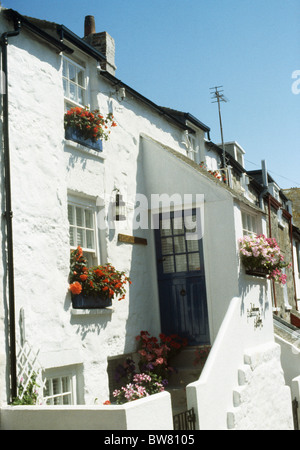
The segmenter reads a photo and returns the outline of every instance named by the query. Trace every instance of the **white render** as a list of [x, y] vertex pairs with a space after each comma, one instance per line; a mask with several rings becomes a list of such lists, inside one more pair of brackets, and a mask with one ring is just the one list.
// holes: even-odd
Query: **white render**
[[[136, 351], [135, 337], [144, 329], [155, 335], [160, 334], [160, 317], [153, 229], [139, 229], [136, 234], [148, 240], [145, 246], [118, 243], [118, 233], [133, 235], [135, 197], [142, 193], [150, 202], [152, 194], [201, 194], [204, 199], [204, 252], [209, 322], [211, 341], [217, 343], [203, 375], [205, 381], [211, 369], [213, 376], [209, 381], [208, 395], [218, 386], [223, 388], [224, 403], [219, 411], [221, 418], [208, 424], [208, 428], [225, 429], [238, 371], [249, 348], [255, 353], [264, 346], [274, 348], [274, 337], [269, 283], [265, 280], [254, 281], [245, 275], [239, 263], [237, 240], [242, 236], [241, 213], [242, 198], [201, 170], [188, 158], [189, 153], [184, 140], [184, 130], [139, 100], [127, 93], [125, 98], [120, 99], [114, 86], [99, 74], [96, 60], [80, 51], [75, 52], [86, 65], [89, 78], [90, 108], [113, 113], [117, 124], [108, 141], [103, 143], [104, 151], [100, 154], [65, 139], [63, 126], [64, 100], [62, 81], [62, 56], [24, 29], [18, 36], [10, 38], [8, 47], [9, 115], [13, 214], [16, 324], [17, 340], [21, 341], [20, 314], [24, 310], [26, 339], [38, 354], [41, 365], [47, 370], [68, 370], [76, 375], [77, 404], [84, 405], [102, 404], [109, 396], [107, 365], [108, 358]], [[113, 307], [105, 311], [83, 312], [73, 311], [68, 290], [69, 260], [69, 225], [67, 213], [68, 195], [96, 204], [98, 223], [106, 222], [106, 228], [97, 230], [100, 247], [99, 262], [109, 261], [120, 270], [125, 270], [132, 280], [125, 299], [113, 302]], [[273, 420], [291, 429], [288, 388], [283, 385], [279, 351], [276, 346], [271, 363], [262, 359], [260, 363], [262, 372], [243, 397], [243, 412], [272, 381], [272, 391], [278, 387], [276, 400], [282, 407]], [[9, 395], [7, 345], [7, 305], [4, 301], [0, 309], [0, 405], [7, 403]], [[116, 188], [121, 190], [127, 205], [127, 222], [113, 223], [109, 219]], [[212, 151], [206, 153], [203, 130], [198, 129], [199, 146], [198, 163], [204, 159], [212, 171], [217, 169], [218, 155]], [[246, 315], [252, 304], [261, 307], [263, 328], [255, 328]], [[220, 328], [225, 331], [224, 342], [237, 342], [238, 353], [227, 347], [225, 359], [218, 335]], [[205, 404], [207, 417], [214, 417], [215, 399], [213, 394]], [[234, 320], [229, 327], [224, 325], [234, 302], [240, 306], [234, 312]], [[0, 29], [2, 33], [13, 26], [0, 16]], [[3, 262], [0, 267], [1, 289], [4, 285], [5, 267]], [[235, 426], [247, 428], [253, 424], [250, 419]], [[200, 390], [201, 379], [187, 391]], [[269, 413], [262, 409], [258, 421]], [[196, 394], [190, 401], [198, 408]], [[258, 209], [247, 201], [247, 208]], [[262, 213], [262, 229], [266, 227]], [[1, 201], [4, 194], [2, 186]]]

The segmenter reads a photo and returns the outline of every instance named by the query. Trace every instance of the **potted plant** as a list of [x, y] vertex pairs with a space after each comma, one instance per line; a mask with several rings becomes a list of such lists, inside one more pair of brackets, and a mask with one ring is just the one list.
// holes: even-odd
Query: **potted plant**
[[104, 308], [112, 305], [112, 299], [116, 297], [120, 300], [124, 299], [126, 291], [125, 286], [127, 282], [131, 284], [129, 277], [123, 272], [118, 271], [109, 263], [103, 265], [92, 267], [87, 267], [87, 262], [83, 254], [82, 248], [79, 245], [76, 250], [71, 251], [70, 266], [70, 273], [69, 280], [70, 282], [69, 289], [72, 295], [72, 302], [73, 308]]
[[285, 267], [290, 267], [290, 264], [284, 262], [284, 258], [278, 245], [274, 238], [268, 238], [262, 234], [260, 235], [246, 236], [240, 239], [239, 239], [241, 259], [245, 267], [247, 275], [248, 274], [265, 277], [283, 285], [286, 283], [287, 276], [280, 270]]
[[98, 110], [91, 111], [86, 107], [73, 107], [66, 112], [64, 116], [65, 137], [93, 149], [100, 151], [102, 150], [102, 141], [107, 140], [111, 131], [111, 127], [117, 126], [113, 116], [110, 112], [105, 116]]

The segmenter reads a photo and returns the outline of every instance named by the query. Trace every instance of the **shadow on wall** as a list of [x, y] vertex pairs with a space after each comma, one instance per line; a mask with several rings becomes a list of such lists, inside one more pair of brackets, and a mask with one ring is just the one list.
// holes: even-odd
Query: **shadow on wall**
[[238, 283], [239, 287], [239, 296], [241, 299], [241, 315], [247, 314], [247, 311], [251, 303], [254, 307], [258, 307], [264, 319], [270, 307], [268, 296], [268, 284], [266, 279], [255, 277], [250, 275], [246, 275], [243, 271], [240, 271]]

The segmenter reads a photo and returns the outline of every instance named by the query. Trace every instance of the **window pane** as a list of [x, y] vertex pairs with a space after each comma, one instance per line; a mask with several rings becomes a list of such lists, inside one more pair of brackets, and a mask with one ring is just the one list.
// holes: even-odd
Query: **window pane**
[[63, 76], [67, 78], [68, 76], [68, 64], [66, 60], [64, 58], [63, 61]]
[[172, 234], [171, 226], [171, 222], [170, 218], [166, 219], [161, 219], [160, 222], [160, 230], [161, 236], [168, 236]]
[[78, 87], [77, 90], [78, 93], [77, 98], [77, 102], [81, 104], [82, 104], [86, 103], [84, 101], [84, 89]]
[[84, 210], [82, 208], [78, 207], [76, 207], [76, 222], [77, 226], [81, 226], [82, 228], [84, 225]]
[[75, 84], [71, 83], [69, 85], [69, 98], [72, 100], [76, 101], [77, 99], [77, 89]]
[[183, 221], [181, 216], [179, 217], [174, 217], [173, 220], [173, 231], [174, 235], [183, 234], [184, 232]]
[[74, 210], [73, 206], [69, 205], [68, 206], [68, 219], [70, 224], [73, 225], [75, 224], [74, 217]]
[[89, 210], [85, 210], [85, 226], [88, 228], [93, 228], [93, 215], [91, 211]]
[[172, 254], [173, 252], [173, 245], [172, 238], [170, 237], [166, 238], [162, 238], [161, 243], [162, 254], [164, 255], [168, 254]]
[[187, 261], [185, 253], [184, 255], [176, 255], [175, 258], [176, 268], [176, 272], [188, 271], [187, 270]]
[[184, 224], [185, 222], [186, 231], [189, 233], [193, 233], [197, 231], [197, 220], [196, 215], [191, 215], [193, 216], [188, 215], [186, 217], [185, 215]]
[[175, 253], [182, 253], [186, 252], [185, 243], [185, 237], [183, 236], [177, 236], [179, 237], [174, 237], [174, 247]]
[[75, 238], [75, 231], [74, 227], [70, 227], [69, 231], [70, 239], [70, 244], [71, 246], [75, 246], [76, 245]]
[[63, 79], [63, 86], [64, 94], [67, 98], [69, 95], [68, 88], [68, 84], [67, 80]]
[[188, 254], [189, 270], [190, 271], [201, 270], [200, 263], [199, 253], [190, 253], [192, 254]]
[[82, 229], [77, 229], [77, 233], [76, 234], [77, 240], [76, 244], [77, 246], [80, 245], [81, 247], [85, 247], [84, 238], [84, 230]]
[[84, 88], [85, 86], [84, 80], [85, 82], [84, 75], [84, 71], [82, 69], [78, 69], [77, 78], [78, 83], [80, 86]]
[[174, 261], [173, 256], [165, 256], [163, 262], [163, 269], [164, 273], [173, 273], [175, 272]]
[[93, 231], [87, 230], [86, 233], [86, 248], [91, 249], [95, 248], [94, 247], [94, 235]]
[[187, 242], [187, 246], [188, 252], [197, 251], [199, 250], [198, 240], [196, 239], [193, 239], [185, 241]]
[[69, 63], [68, 65], [69, 67], [69, 80], [74, 81], [72, 82], [76, 83], [76, 67]]

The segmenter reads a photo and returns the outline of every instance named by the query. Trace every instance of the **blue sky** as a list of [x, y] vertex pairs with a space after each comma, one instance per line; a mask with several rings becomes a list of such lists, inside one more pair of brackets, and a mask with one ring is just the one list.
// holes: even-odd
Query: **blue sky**
[[[90, 0], [86, 2], [75, 0], [2, 0], [2, 6], [14, 9], [22, 14], [63, 24], [82, 38], [84, 27], [84, 16], [95, 15], [96, 32], [107, 31], [116, 41], [116, 77], [159, 105], [189, 112], [211, 128], [211, 139], [216, 143], [221, 141], [217, 104], [211, 102], [210, 87], [222, 85], [228, 102], [222, 104], [223, 133], [225, 141], [237, 141], [245, 150], [246, 170], [261, 169], [261, 160], [265, 158], [268, 171], [282, 188], [300, 187], [300, 93], [293, 93], [292, 87], [300, 77], [300, 0], [109, 0]], [[292, 74], [299, 70], [299, 76], [293, 80]], [[296, 86], [296, 92], [300, 90], [300, 81]]]

